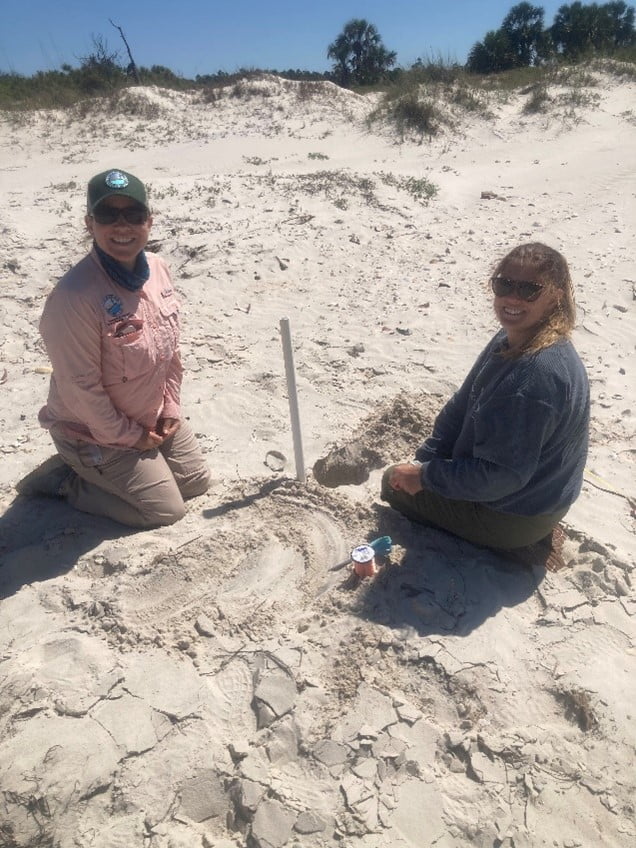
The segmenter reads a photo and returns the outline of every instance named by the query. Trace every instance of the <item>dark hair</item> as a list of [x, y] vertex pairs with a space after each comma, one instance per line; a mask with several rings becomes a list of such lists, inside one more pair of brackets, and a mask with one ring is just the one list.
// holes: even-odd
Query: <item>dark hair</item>
[[508, 263], [514, 262], [532, 271], [532, 280], [542, 284], [557, 296], [557, 301], [553, 309], [538, 326], [533, 336], [519, 346], [509, 351], [507, 355], [515, 358], [525, 353], [535, 352], [551, 345], [560, 339], [569, 338], [576, 321], [576, 310], [572, 283], [567, 262], [559, 252], [542, 243], [536, 242], [521, 245], [510, 251], [496, 266], [493, 276], [500, 275]]

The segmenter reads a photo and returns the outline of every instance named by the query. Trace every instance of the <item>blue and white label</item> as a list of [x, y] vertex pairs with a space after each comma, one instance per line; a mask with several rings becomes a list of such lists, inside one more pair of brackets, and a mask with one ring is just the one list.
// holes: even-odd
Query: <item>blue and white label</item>
[[127, 176], [121, 172], [116, 170], [108, 173], [105, 178], [105, 182], [108, 187], [112, 189], [122, 189], [127, 187], [129, 183]]
[[123, 305], [119, 297], [113, 294], [108, 294], [103, 301], [103, 305], [108, 314], [115, 317], [121, 313], [123, 309]]

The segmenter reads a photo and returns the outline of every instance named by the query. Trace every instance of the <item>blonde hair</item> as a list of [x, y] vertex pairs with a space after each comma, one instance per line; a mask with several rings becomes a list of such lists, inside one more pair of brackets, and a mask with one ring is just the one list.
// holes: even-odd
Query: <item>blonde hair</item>
[[531, 271], [533, 280], [542, 284], [558, 298], [552, 311], [541, 321], [533, 335], [519, 346], [509, 349], [505, 355], [510, 358], [517, 358], [523, 354], [536, 352], [549, 346], [560, 340], [569, 338], [576, 321], [576, 310], [573, 287], [567, 262], [559, 252], [542, 243], [536, 242], [521, 245], [510, 251], [496, 266], [492, 276], [501, 275], [507, 264], [513, 262]]

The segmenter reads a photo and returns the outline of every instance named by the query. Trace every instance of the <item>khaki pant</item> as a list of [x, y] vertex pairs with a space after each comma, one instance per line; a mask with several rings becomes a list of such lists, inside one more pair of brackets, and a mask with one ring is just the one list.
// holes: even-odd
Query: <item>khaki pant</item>
[[549, 535], [566, 513], [567, 509], [551, 514], [528, 516], [497, 512], [479, 503], [449, 499], [425, 489], [413, 496], [405, 492], [392, 489], [389, 482], [394, 465], [384, 472], [382, 480], [381, 497], [395, 509], [414, 521], [436, 526], [478, 545], [501, 550], [509, 550], [534, 544]]
[[62, 493], [73, 507], [81, 511], [110, 518], [128, 526], [143, 528], [173, 524], [185, 515], [184, 499], [205, 493], [210, 483], [210, 474], [197, 441], [188, 423], [183, 420], [179, 430], [157, 449], [143, 452], [132, 449], [105, 447], [82, 441], [62, 438], [52, 431], [52, 438], [61, 457], [75, 472], [63, 484]]

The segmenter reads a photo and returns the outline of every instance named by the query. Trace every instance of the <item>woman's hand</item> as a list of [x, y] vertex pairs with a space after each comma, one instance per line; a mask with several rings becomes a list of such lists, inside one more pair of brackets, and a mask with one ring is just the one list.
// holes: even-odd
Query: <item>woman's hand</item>
[[143, 434], [137, 442], [133, 446], [133, 448], [141, 452], [157, 449], [165, 439], [162, 436], [151, 430], [144, 428]]
[[395, 467], [389, 481], [390, 486], [395, 490], [403, 491], [410, 495], [414, 495], [423, 490], [421, 479], [422, 466], [418, 463], [403, 463]]
[[157, 425], [157, 432], [165, 439], [166, 439], [174, 435], [180, 427], [180, 420], [175, 418], [159, 418]]
[[142, 452], [158, 448], [164, 441], [176, 433], [180, 426], [180, 420], [173, 418], [160, 418], [157, 423], [156, 430], [151, 430], [145, 427], [142, 435], [133, 448]]

